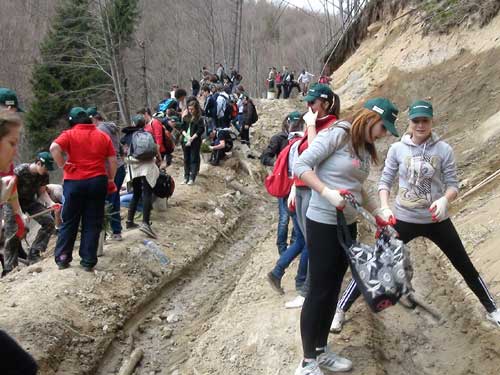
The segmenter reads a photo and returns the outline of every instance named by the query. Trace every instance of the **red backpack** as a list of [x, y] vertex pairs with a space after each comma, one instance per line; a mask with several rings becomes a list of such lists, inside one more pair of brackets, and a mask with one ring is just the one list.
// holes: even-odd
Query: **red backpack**
[[295, 142], [303, 140], [303, 138], [295, 138], [290, 140], [288, 144], [279, 154], [274, 165], [273, 171], [271, 175], [267, 176], [265, 180], [265, 186], [268, 193], [273, 196], [279, 198], [283, 198], [288, 196], [290, 192], [291, 188], [293, 184], [293, 179], [289, 178], [288, 173], [288, 165], [289, 153], [292, 146]]

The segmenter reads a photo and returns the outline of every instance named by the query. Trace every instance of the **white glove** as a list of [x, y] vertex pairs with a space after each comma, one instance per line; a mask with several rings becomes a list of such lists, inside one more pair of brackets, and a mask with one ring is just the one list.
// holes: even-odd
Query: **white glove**
[[346, 204], [345, 200], [340, 193], [339, 190], [329, 189], [329, 188], [325, 186], [321, 193], [321, 196], [327, 199], [332, 205], [341, 210], [343, 210]]
[[10, 198], [16, 186], [17, 178], [10, 176], [5, 176], [7, 177], [2, 177], [0, 181], [0, 204], [3, 203], [7, 202]]
[[432, 203], [429, 209], [429, 210], [432, 214], [432, 219], [436, 222], [440, 222], [444, 220], [447, 214], [448, 200], [445, 196], [443, 196], [437, 200]]
[[307, 127], [311, 126], [315, 126], [318, 114], [318, 112], [314, 113], [311, 108], [310, 106], [309, 109], [307, 113], [303, 116], [304, 122], [305, 122]]
[[379, 207], [381, 208], [377, 208], [373, 213], [374, 217], [379, 216], [382, 220], [386, 222], [390, 222], [391, 221], [390, 217], [395, 218], [394, 214], [390, 208], [388, 207]]
[[287, 206], [290, 211], [295, 211], [296, 190], [296, 187], [294, 183], [291, 188], [290, 192], [288, 196], [287, 202]]

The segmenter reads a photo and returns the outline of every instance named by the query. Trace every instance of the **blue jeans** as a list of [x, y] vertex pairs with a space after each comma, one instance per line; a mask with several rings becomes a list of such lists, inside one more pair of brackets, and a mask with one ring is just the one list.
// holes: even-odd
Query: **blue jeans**
[[93, 178], [82, 180], [64, 180], [64, 195], [65, 201], [62, 212], [62, 219], [63, 221], [56, 244], [55, 253], [55, 259], [56, 263], [70, 263], [72, 260], [72, 254], [81, 219], [82, 225], [80, 247], [79, 252], [81, 260], [80, 262], [83, 266], [92, 267], [97, 263], [97, 248], [100, 234], [103, 225], [105, 201], [107, 189], [107, 176], [98, 176]]
[[296, 280], [296, 287], [298, 288], [305, 282], [307, 271], [307, 251], [305, 239], [298, 225], [297, 218], [294, 214], [292, 217], [293, 224], [296, 231], [296, 239], [280, 256], [272, 272], [275, 277], [280, 279], [284, 276], [285, 271], [297, 256], [302, 253], [301, 259], [297, 273]]
[[[277, 238], [277, 244], [279, 255], [280, 255], [287, 249], [288, 243], [288, 227], [290, 216], [287, 205], [287, 197], [283, 198], [278, 198], [279, 217], [278, 221]], [[296, 237], [296, 231], [298, 227], [294, 225], [294, 227], [292, 231], [291, 242], [294, 242]]]
[[112, 205], [112, 213], [111, 217], [110, 224], [113, 234], [120, 234], [122, 231], [121, 219], [120, 214], [120, 192], [126, 173], [125, 164], [117, 169], [114, 181], [117, 187], [117, 192], [107, 196], [106, 201]]

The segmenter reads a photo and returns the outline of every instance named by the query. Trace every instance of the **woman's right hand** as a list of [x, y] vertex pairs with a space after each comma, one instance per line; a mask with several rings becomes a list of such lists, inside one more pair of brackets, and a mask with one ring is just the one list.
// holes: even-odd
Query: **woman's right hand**
[[344, 198], [341, 194], [339, 190], [331, 189], [325, 186], [321, 192], [321, 196], [328, 200], [331, 204], [337, 208], [337, 209], [342, 210], [345, 208], [346, 202]]
[[392, 226], [396, 224], [396, 220], [394, 215], [392, 211], [389, 207], [381, 207], [372, 212], [375, 217], [377, 225], [380, 227], [388, 226], [388, 225]]

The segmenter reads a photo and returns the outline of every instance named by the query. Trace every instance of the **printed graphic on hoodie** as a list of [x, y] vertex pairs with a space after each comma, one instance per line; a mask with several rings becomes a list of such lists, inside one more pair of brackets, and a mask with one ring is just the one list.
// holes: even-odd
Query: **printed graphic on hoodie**
[[[415, 155], [407, 156], [404, 161], [407, 170], [407, 174], [406, 178], [408, 182], [408, 188], [400, 188], [400, 201], [402, 205], [411, 208], [427, 208], [432, 202], [431, 185], [432, 187], [432, 179], [441, 163], [441, 158], [438, 156], [431, 156], [425, 153], [425, 146], [421, 155]], [[413, 154], [416, 150], [412, 150]]]

